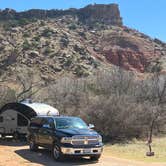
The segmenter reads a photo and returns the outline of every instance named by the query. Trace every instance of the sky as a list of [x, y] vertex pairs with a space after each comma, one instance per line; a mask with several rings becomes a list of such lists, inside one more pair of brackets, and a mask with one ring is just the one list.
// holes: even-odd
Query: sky
[[166, 42], [166, 0], [113, 0], [0, 0], [0, 9], [10, 8], [14, 9], [18, 11], [22, 11], [30, 9], [59, 9], [76, 8], [80, 8], [90, 4], [98, 3], [99, 4], [106, 4], [115, 3], [119, 4], [119, 6], [123, 20], [124, 25], [129, 26], [127, 27], [133, 28], [150, 36], [154, 38], [157, 38], [165, 42]]

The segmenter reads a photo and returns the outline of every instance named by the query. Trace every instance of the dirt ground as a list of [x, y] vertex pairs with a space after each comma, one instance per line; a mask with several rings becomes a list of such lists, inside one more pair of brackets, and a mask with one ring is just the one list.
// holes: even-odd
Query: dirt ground
[[0, 140], [0, 166], [40, 166], [44, 165], [49, 166], [83, 166], [81, 165], [88, 166], [94, 166], [92, 165], [99, 166], [166, 166], [166, 164], [162, 163], [163, 164], [158, 163], [154, 164], [150, 163], [144, 163], [132, 161], [121, 159], [116, 158], [103, 154], [99, 162], [93, 162], [86, 158], [81, 158], [83, 159], [77, 158], [69, 158], [62, 162], [56, 162], [52, 159], [51, 154], [50, 152], [44, 149], [39, 149], [38, 152], [30, 152], [28, 147], [26, 144]]

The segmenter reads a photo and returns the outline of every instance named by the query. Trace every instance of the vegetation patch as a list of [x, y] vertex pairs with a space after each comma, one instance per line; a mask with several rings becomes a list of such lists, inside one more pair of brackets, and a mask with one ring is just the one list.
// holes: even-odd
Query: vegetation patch
[[146, 156], [146, 152], [148, 151], [148, 147], [146, 143], [146, 141], [142, 141], [134, 140], [128, 143], [121, 144], [121, 143], [111, 145], [107, 143], [104, 149], [104, 153], [105, 155], [109, 155], [115, 157], [128, 159], [133, 160], [148, 162], [166, 162], [166, 137], [161, 137], [163, 138], [154, 138], [152, 146], [155, 153], [155, 155], [151, 157]]

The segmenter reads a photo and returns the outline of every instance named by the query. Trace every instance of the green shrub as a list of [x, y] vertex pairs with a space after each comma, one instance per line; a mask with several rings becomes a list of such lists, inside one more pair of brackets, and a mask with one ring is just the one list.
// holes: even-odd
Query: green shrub
[[26, 31], [23, 35], [24, 38], [26, 38], [30, 37], [30, 34], [27, 32]]
[[43, 20], [40, 22], [40, 26], [45, 26], [46, 24]]
[[47, 47], [46, 48], [44, 52], [46, 54], [50, 54], [52, 52], [51, 48]]
[[41, 35], [44, 37], [47, 37], [48, 38], [52, 36], [54, 32], [52, 32], [54, 31], [49, 28], [45, 29], [44, 29]]
[[60, 42], [62, 46], [63, 47], [67, 47], [69, 43], [69, 41], [68, 36], [62, 36], [60, 40]]
[[39, 43], [36, 41], [32, 41], [32, 44], [31, 44], [33, 48], [34, 48], [38, 47]]
[[67, 27], [71, 30], [75, 30], [77, 27], [77, 25], [73, 23], [72, 23]]
[[68, 58], [66, 62], [65, 61], [64, 66], [69, 67], [72, 63], [72, 58]]
[[85, 32], [79, 32], [78, 34], [82, 37], [86, 39], [86, 35]]
[[75, 74], [79, 77], [86, 77], [90, 74], [84, 69], [82, 68], [84, 67], [78, 66], [77, 66], [75, 70]]
[[151, 71], [152, 73], [159, 72], [162, 70], [162, 66], [161, 63], [157, 63], [157, 64], [153, 66]]
[[11, 28], [20, 26], [24, 26], [28, 24], [36, 21], [36, 19], [32, 19], [22, 18], [21, 19], [13, 20], [6, 21], [3, 25], [4, 30], [9, 31], [11, 30]]
[[40, 36], [35, 36], [33, 39], [38, 42], [39, 40], [40, 42]]
[[31, 44], [27, 41], [29, 40], [25, 40], [22, 46], [23, 50], [29, 50], [31, 48]]

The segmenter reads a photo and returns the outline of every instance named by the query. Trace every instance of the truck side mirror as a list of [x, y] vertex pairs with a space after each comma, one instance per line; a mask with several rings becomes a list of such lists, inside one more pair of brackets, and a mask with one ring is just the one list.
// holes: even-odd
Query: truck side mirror
[[49, 129], [51, 128], [49, 124], [45, 124], [41, 127]]
[[89, 124], [88, 128], [91, 129], [93, 129], [95, 127], [94, 124]]
[[40, 128], [36, 126], [34, 126], [29, 127], [33, 130], [38, 130]]

